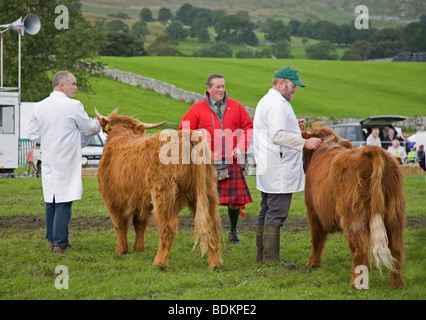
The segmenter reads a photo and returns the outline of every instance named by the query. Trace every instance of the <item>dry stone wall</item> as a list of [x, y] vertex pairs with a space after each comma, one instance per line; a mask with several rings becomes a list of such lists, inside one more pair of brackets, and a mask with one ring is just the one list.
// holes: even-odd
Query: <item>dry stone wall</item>
[[[178, 88], [175, 86], [158, 80], [147, 77], [142, 76], [129, 72], [122, 71], [105, 67], [104, 70], [104, 74], [109, 77], [120, 82], [140, 87], [145, 89], [152, 90], [158, 93], [172, 97], [174, 99], [182, 101], [193, 104], [200, 101], [204, 99], [204, 95], [194, 92], [188, 91]], [[252, 118], [254, 117], [254, 109], [246, 106], [244, 107]]]

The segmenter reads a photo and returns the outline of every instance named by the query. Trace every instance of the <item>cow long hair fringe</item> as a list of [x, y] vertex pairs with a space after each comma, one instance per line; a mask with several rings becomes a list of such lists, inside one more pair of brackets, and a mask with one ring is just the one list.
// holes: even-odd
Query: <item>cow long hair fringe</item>
[[[316, 151], [304, 150], [304, 167], [306, 175], [305, 198], [313, 248], [307, 266], [320, 266], [327, 233], [343, 230], [352, 254], [353, 269], [359, 265], [370, 266], [368, 256], [372, 255], [378, 268], [383, 264], [391, 271], [391, 286], [397, 288], [405, 285], [402, 275], [402, 265], [404, 257], [403, 236], [403, 231], [405, 223], [405, 199], [403, 187], [404, 177], [401, 169], [396, 160], [382, 148], [375, 146], [367, 146], [359, 148], [353, 148], [351, 143], [339, 137], [330, 129], [323, 126], [319, 123], [314, 123], [311, 128], [301, 134], [305, 139], [316, 137], [320, 138], [334, 135], [334, 139], [326, 143], [322, 143]], [[355, 284], [356, 274], [354, 270], [350, 286]]]
[[[194, 214], [194, 247], [199, 243], [202, 254], [209, 252], [209, 267], [213, 269], [221, 266], [219, 233], [221, 229], [221, 223], [218, 211], [219, 199], [217, 191], [216, 173], [212, 164], [210, 147], [203, 135], [191, 130], [183, 131], [163, 132], [147, 136], [144, 129], [158, 126], [164, 123], [153, 124], [143, 123], [131, 117], [118, 115], [115, 110], [106, 118], [95, 111], [103, 129], [108, 135], [103, 154], [98, 171], [99, 189], [117, 232], [117, 242], [116, 253], [120, 254], [128, 250], [127, 232], [128, 228], [128, 221], [131, 217], [136, 231], [134, 251], [145, 250], [144, 234], [150, 220], [153, 215], [160, 237], [159, 247], [153, 265], [164, 267], [168, 264], [169, 251], [179, 225], [178, 213], [187, 205]], [[183, 156], [188, 158], [183, 162]]]

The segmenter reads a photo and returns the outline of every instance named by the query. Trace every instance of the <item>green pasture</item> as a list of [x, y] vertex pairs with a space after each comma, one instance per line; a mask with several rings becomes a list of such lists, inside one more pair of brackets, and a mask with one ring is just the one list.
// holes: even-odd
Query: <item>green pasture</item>
[[[302, 192], [294, 195], [289, 217], [282, 229], [281, 244], [281, 256], [287, 261], [295, 263], [298, 269], [289, 272], [274, 264], [263, 264], [255, 262], [255, 223], [260, 203], [260, 194], [255, 188], [255, 177], [246, 177], [254, 202], [247, 206], [245, 220], [240, 217], [240, 230], [241, 246], [227, 246], [228, 257], [222, 252], [224, 263], [220, 270], [212, 271], [207, 268], [207, 256], [201, 257], [198, 249], [191, 251], [193, 246], [192, 231], [189, 227], [181, 227], [172, 246], [168, 267], [163, 271], [152, 266], [158, 243], [158, 234], [154, 225], [146, 232], [146, 252], [136, 254], [131, 251], [126, 255], [114, 255], [116, 236], [98, 190], [98, 179], [86, 176], [83, 180], [84, 190], [83, 199], [74, 203], [70, 229], [70, 240], [74, 248], [62, 255], [53, 253], [45, 246], [44, 205], [40, 179], [32, 178], [0, 179], [0, 299], [23, 300], [54, 299], [133, 299], [156, 300], [173, 299], [196, 300], [276, 300], [287, 299], [388, 300], [424, 299], [426, 295], [426, 250], [423, 244], [426, 238], [424, 197], [425, 183], [424, 177], [405, 177], [405, 192], [407, 199], [406, 217], [408, 222], [404, 236], [406, 256], [403, 272], [407, 284], [405, 288], [396, 290], [389, 287], [389, 272], [383, 269], [383, 278], [375, 267], [369, 274], [369, 289], [361, 291], [349, 289], [351, 270], [350, 252], [342, 234], [330, 235], [325, 252], [322, 267], [308, 270], [305, 266], [310, 253], [310, 238], [307, 226], [294, 227], [296, 221], [305, 221], [305, 209]], [[55, 286], [55, 268], [60, 265], [67, 266], [69, 273], [69, 289], [58, 290]], [[221, 208], [220, 212], [224, 222], [223, 227], [226, 238], [228, 228], [225, 208]], [[190, 218], [189, 210], [181, 212], [181, 220]], [[134, 231], [129, 231], [130, 248], [133, 244]]]
[[[291, 103], [298, 117], [321, 116], [337, 118], [360, 118], [376, 115], [383, 115], [387, 114], [409, 116], [424, 115], [426, 111], [426, 79], [424, 75], [426, 71], [426, 65], [421, 63], [391, 63], [303, 60], [293, 59], [286, 60], [260, 59], [231, 59], [209, 58], [169, 57], [101, 57], [109, 67], [142, 75], [166, 82], [186, 90], [201, 93], [205, 91], [205, 78], [212, 73], [219, 73], [225, 75], [227, 90], [230, 96], [245, 105], [254, 107], [271, 86], [274, 72], [283, 67], [290, 66], [300, 71], [300, 80], [306, 84], [306, 88], [298, 88]], [[118, 90], [112, 90], [107, 96], [124, 97]]]
[[[101, 114], [106, 115], [110, 114], [113, 110], [118, 108], [118, 113], [129, 116], [133, 116], [144, 122], [151, 123], [155, 123], [167, 120], [167, 124], [160, 127], [157, 131], [168, 128], [178, 129], [182, 118], [189, 108], [190, 104], [157, 93], [153, 91], [144, 89], [121, 83], [117, 81], [101, 77], [92, 77], [90, 81], [92, 93], [84, 93], [78, 90], [75, 98], [81, 101], [85, 107], [85, 109], [91, 117], [95, 117], [94, 108], [95, 106]], [[149, 131], [156, 131], [154, 129]]]

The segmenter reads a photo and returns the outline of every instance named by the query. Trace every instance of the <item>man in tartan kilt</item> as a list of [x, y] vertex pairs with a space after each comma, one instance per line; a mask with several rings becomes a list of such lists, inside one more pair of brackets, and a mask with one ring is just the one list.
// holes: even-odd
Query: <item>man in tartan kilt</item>
[[228, 214], [230, 221], [230, 226], [229, 239], [231, 244], [240, 244], [240, 240], [238, 236], [237, 229], [238, 219], [246, 204], [252, 202], [252, 199], [241, 168], [240, 163], [244, 156], [251, 142], [252, 136], [253, 123], [244, 107], [237, 101], [229, 98], [225, 89], [225, 80], [223, 76], [218, 74], [212, 74], [206, 80], [206, 90], [204, 100], [192, 105], [181, 121], [180, 130], [185, 129], [193, 129], [191, 130], [204, 129], [207, 131], [215, 161], [215, 165], [218, 169], [218, 191], [220, 199], [220, 205], [228, 207]]

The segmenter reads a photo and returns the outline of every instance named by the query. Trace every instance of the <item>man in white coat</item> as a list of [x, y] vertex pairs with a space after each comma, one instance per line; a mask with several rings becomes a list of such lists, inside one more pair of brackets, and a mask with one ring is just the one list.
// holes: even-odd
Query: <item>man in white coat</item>
[[46, 237], [48, 246], [53, 248], [54, 252], [62, 253], [65, 249], [70, 247], [68, 236], [68, 225], [71, 217], [73, 200], [81, 200], [83, 190], [81, 172], [81, 161], [82, 157], [81, 144], [81, 131], [90, 137], [100, 132], [100, 125], [98, 121], [90, 119], [79, 100], [72, 99], [77, 89], [76, 79], [73, 74], [67, 71], [58, 71], [52, 80], [53, 90], [49, 97], [34, 105], [32, 117], [29, 124], [29, 139], [41, 145], [42, 161], [42, 179], [43, 195], [46, 206]]
[[286, 67], [276, 72], [273, 81], [273, 86], [257, 105], [253, 123], [254, 123], [253, 140], [256, 165], [256, 179], [257, 189], [261, 191], [261, 206], [259, 214], [256, 237], [257, 251], [257, 260], [264, 262], [279, 262], [289, 269], [294, 269], [296, 265], [282, 262], [279, 255], [280, 249], [280, 228], [287, 217], [293, 192], [304, 191], [305, 178], [302, 159], [303, 148], [314, 149], [318, 148], [321, 140], [317, 138], [303, 139], [301, 133], [306, 124], [304, 119], [298, 120], [289, 102], [296, 91], [296, 86], [306, 87], [299, 79], [298, 71], [290, 67]]

